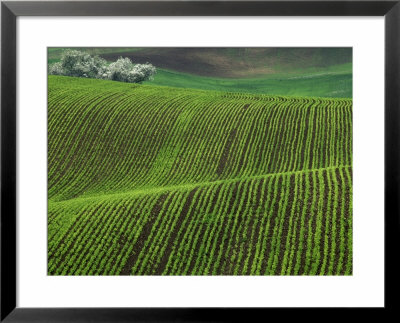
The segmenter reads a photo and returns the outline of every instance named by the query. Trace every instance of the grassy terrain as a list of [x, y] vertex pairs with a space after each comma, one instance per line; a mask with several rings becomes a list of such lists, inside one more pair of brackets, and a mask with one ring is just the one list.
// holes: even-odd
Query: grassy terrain
[[[175, 87], [261, 94], [295, 96], [310, 96], [340, 98], [352, 98], [352, 50], [347, 48], [184, 48], [85, 48], [89, 53], [99, 55], [110, 61], [114, 61], [121, 56], [130, 58], [137, 63], [150, 62], [156, 66], [158, 72], [151, 84]], [[49, 48], [48, 57], [49, 65], [59, 60], [62, 52], [62, 48]]]
[[283, 74], [275, 74], [265, 77], [249, 79], [244, 78], [238, 79], [227, 79], [206, 77], [178, 72], [159, 69], [153, 81], [145, 82], [148, 84], [209, 90], [214, 90], [232, 92], [242, 92], [258, 94], [280, 95], [293, 96], [311, 96], [341, 98], [352, 98], [352, 80], [351, 65], [346, 64], [315, 72], [312, 70], [299, 72], [299, 74], [281, 75]]
[[48, 271], [51, 275], [301, 275], [347, 275], [352, 273], [352, 100], [270, 96], [174, 88], [55, 76], [49, 76], [48, 113]]
[[121, 56], [128, 57], [133, 61], [139, 63], [150, 62], [159, 68], [179, 72], [203, 76], [222, 78], [254, 78], [263, 77], [274, 74], [298, 74], [305, 70], [321, 71], [335, 65], [352, 64], [352, 48], [346, 48], [242, 48], [214, 48], [204, 47], [184, 48], [180, 47], [166, 48], [133, 48], [127, 51], [120, 50], [113, 52], [108, 49], [104, 49], [105, 53], [98, 53], [104, 58], [112, 61]]

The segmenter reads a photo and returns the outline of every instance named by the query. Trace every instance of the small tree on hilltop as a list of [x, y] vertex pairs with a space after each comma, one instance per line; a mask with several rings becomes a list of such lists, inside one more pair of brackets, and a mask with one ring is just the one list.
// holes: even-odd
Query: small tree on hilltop
[[134, 66], [133, 71], [136, 75], [136, 82], [140, 83], [144, 81], [151, 80], [153, 80], [156, 73], [156, 69], [152, 64], [148, 63], [144, 64], [138, 64]]
[[133, 64], [129, 58], [124, 58], [120, 57], [116, 62], [112, 63], [108, 66], [106, 74], [106, 78], [112, 80], [133, 83], [140, 83], [144, 81], [151, 80], [156, 73], [156, 69], [153, 65], [148, 63], [144, 64]]
[[[61, 61], [60, 62], [63, 73], [62, 75], [78, 77], [97, 78], [106, 65], [106, 61], [98, 56], [93, 57], [88, 53], [76, 50], [67, 50], [62, 53]], [[60, 70], [59, 66], [55, 66], [50, 70], [58, 74]]]

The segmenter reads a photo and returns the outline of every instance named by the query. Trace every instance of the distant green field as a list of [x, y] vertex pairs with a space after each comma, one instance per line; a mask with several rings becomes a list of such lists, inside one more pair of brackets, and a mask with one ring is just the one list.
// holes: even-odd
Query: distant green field
[[[101, 55], [110, 60], [114, 60], [121, 56], [129, 56], [135, 63], [135, 59], [140, 59], [144, 62], [148, 61], [156, 66], [158, 72], [153, 81], [146, 83], [157, 85], [208, 90], [276, 95], [325, 97], [338, 98], [352, 98], [352, 62], [338, 63], [342, 60], [350, 60], [348, 50], [340, 49], [316, 49], [310, 53], [305, 49], [290, 50], [282, 49], [239, 49], [235, 48], [211, 49], [201, 49], [205, 57], [190, 56], [192, 53], [191, 49], [183, 50], [167, 48], [166, 49], [148, 48], [79, 48], [93, 54]], [[58, 61], [62, 52], [62, 48], [49, 48], [48, 57], [48, 63], [51, 64]], [[230, 74], [226, 71], [236, 69], [241, 77], [222, 77], [217, 75]], [[201, 76], [197, 74], [206, 71], [216, 74], [212, 76]]]
[[57, 76], [48, 77], [48, 275], [352, 275], [352, 100], [273, 96], [176, 88]]
[[279, 75], [273, 75], [263, 78], [256, 78], [248, 79], [244, 78], [238, 79], [221, 79], [206, 77], [159, 69], [153, 81], [145, 82], [149, 84], [168, 86], [175, 87], [234, 92], [242, 92], [260, 94], [298, 96], [311, 96], [341, 98], [352, 98], [352, 82], [351, 63], [345, 65], [337, 66], [337, 71], [333, 68], [326, 69], [322, 72], [315, 72], [311, 70], [291, 74]]

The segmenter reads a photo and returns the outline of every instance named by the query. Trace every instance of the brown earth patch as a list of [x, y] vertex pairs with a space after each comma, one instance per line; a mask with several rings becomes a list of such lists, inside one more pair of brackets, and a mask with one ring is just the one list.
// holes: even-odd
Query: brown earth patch
[[[136, 210], [136, 213], [132, 212], [135, 205], [133, 202], [129, 209], [123, 208], [124, 214], [124, 218], [121, 222], [120, 220], [118, 227], [114, 231], [119, 232], [121, 227], [122, 227], [127, 220], [129, 224], [130, 223], [134, 221], [134, 219], [135, 215], [141, 211]], [[119, 234], [118, 243], [118, 247], [115, 253], [116, 256], [122, 253], [124, 247], [128, 244], [132, 243], [132, 238], [128, 238], [124, 233]], [[116, 263], [116, 257], [112, 257], [111, 261], [113, 267]], [[99, 275], [103, 275], [107, 273], [105, 273], [105, 268], [102, 268], [99, 273]], [[130, 217], [130, 219], [127, 218]]]
[[154, 48], [148, 47], [133, 51], [126, 50], [125, 52], [108, 53], [100, 54], [103, 58], [114, 61], [120, 57], [129, 57], [134, 63], [144, 63], [149, 62], [158, 67], [165, 69], [204, 76], [235, 78], [247, 78], [276, 73], [277, 71], [291, 73], [296, 72], [296, 70], [311, 67], [323, 67], [351, 62], [352, 58], [352, 54], [351, 50], [344, 48], [339, 48], [335, 49], [333, 54], [332, 49], [310, 48], [273, 48], [269, 47], [259, 48], [244, 47], [238, 48], [189, 47], [174, 47]]
[[198, 189], [198, 186], [191, 191], [190, 192], [186, 200], [182, 210], [172, 232], [171, 233], [170, 237], [160, 263], [158, 267], [153, 274], [157, 275], [161, 275], [164, 269], [167, 264], [168, 260], [173, 248], [173, 244], [178, 234], [178, 232], [184, 219], [187, 215], [188, 213], [195, 193]]
[[143, 227], [141, 232], [131, 252], [131, 254], [128, 258], [125, 264], [120, 273], [120, 275], [129, 275], [132, 268], [136, 262], [140, 253], [144, 246], [144, 244], [150, 233], [152, 229], [153, 225], [157, 218], [167, 197], [167, 194], [162, 194], [159, 198], [156, 203], [153, 207], [151, 211], [149, 219]]
[[[270, 66], [272, 65], [262, 62], [265, 60], [260, 54], [258, 61], [252, 59], [248, 59], [249, 55], [240, 55], [240, 52], [234, 57], [225, 53], [221, 52], [221, 48], [198, 48], [147, 48], [139, 51], [120, 53], [110, 53], [100, 55], [107, 60], [114, 61], [120, 57], [129, 57], [133, 62], [142, 64], [149, 62], [157, 67], [180, 72], [212, 77], [225, 77], [229, 78], [240, 77], [248, 77], [275, 73]], [[242, 49], [235, 49], [240, 51]]]

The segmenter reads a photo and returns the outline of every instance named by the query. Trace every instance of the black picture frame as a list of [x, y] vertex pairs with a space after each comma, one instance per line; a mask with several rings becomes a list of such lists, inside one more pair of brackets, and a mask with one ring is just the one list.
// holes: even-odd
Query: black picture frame
[[[396, 295], [399, 285], [396, 261], [398, 257], [400, 222], [399, 214], [400, 148], [400, 11], [400, 0], [392, 1], [267, 1], [77, 1], [70, 2], [48, 1], [2, 1], [1, 6], [1, 239], [0, 322], [11, 322], [185, 322], [228, 321], [255, 322], [257, 317], [263, 317], [267, 310], [281, 312], [289, 309], [251, 308], [91, 308], [16, 308], [17, 291], [16, 262], [16, 193], [17, 189], [16, 166], [17, 161], [16, 150], [16, 47], [17, 39], [16, 20], [18, 16], [385, 16], [385, 170], [385, 308], [375, 309], [374, 313], [381, 315], [397, 309]], [[311, 315], [303, 310], [294, 308], [289, 310]], [[334, 315], [333, 311], [326, 309]]]

